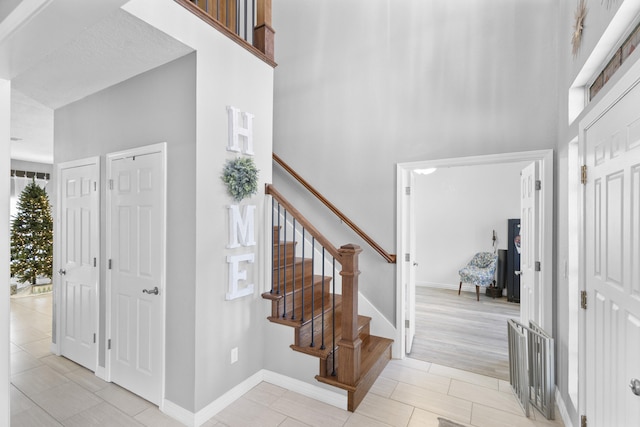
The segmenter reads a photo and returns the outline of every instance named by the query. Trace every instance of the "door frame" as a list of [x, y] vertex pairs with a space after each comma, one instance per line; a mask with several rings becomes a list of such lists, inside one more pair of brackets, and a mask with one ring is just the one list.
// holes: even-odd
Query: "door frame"
[[[540, 161], [540, 175], [543, 185], [543, 194], [540, 201], [541, 205], [540, 232], [541, 269], [540, 276], [542, 297], [541, 302], [543, 308], [542, 312], [541, 327], [552, 334], [554, 330], [553, 295], [553, 253], [554, 249], [553, 238], [554, 219], [553, 214], [554, 180], [554, 153], [553, 149], [541, 150], [452, 158], [417, 161], [397, 164], [397, 187], [396, 191], [397, 219], [397, 243], [396, 248], [400, 262], [404, 262], [403, 249], [408, 246], [405, 240], [403, 219], [407, 215], [403, 210], [402, 197], [404, 193], [404, 188], [409, 185], [407, 178], [410, 171], [417, 169], [497, 164], [530, 161]], [[402, 266], [396, 269], [396, 341], [399, 346], [394, 357], [405, 358], [403, 350], [405, 346], [405, 305], [406, 291], [402, 285], [405, 281], [405, 270]]]
[[[582, 165], [586, 163], [585, 134], [602, 116], [614, 106], [629, 92], [640, 83], [640, 61], [636, 61], [604, 95], [579, 120], [578, 129], [578, 157]], [[578, 225], [580, 230], [579, 237], [579, 259], [578, 263], [579, 279], [578, 283], [579, 291], [587, 291], [586, 284], [586, 267], [585, 263], [586, 251], [586, 226], [585, 222], [586, 206], [586, 189], [584, 185], [577, 183], [582, 188], [578, 191], [579, 203]], [[579, 330], [578, 345], [579, 353], [578, 360], [579, 378], [586, 378], [587, 372], [586, 366], [587, 360], [586, 325], [587, 318], [586, 311], [581, 309], [579, 313]], [[578, 396], [578, 415], [587, 415], [587, 393], [591, 391], [585, 381], [579, 381]], [[589, 300], [586, 306], [589, 307]], [[587, 180], [589, 179], [587, 170]]]
[[[166, 251], [167, 221], [167, 165], [166, 142], [164, 142], [106, 154], [106, 185], [112, 178], [112, 164], [114, 160], [135, 156], [157, 153], [161, 153], [162, 180], [163, 190], [161, 194], [161, 231], [160, 240], [161, 244], [160, 291], [159, 295], [160, 299], [162, 321], [160, 327], [161, 350], [160, 359], [161, 390], [158, 404], [161, 411], [163, 410], [165, 393], [166, 333]], [[107, 341], [112, 335], [113, 310], [112, 299], [112, 271], [106, 268], [105, 327], [106, 334], [105, 341], [105, 368], [106, 380], [111, 382], [111, 359], [113, 355], [108, 348]], [[105, 214], [106, 218], [106, 232], [105, 236], [106, 246], [106, 259], [110, 259], [112, 252], [112, 219], [111, 215], [112, 197], [112, 191], [106, 190]]]
[[[91, 226], [91, 231], [96, 240], [96, 256], [99, 268], [101, 257], [100, 253], [101, 245], [100, 225], [101, 219], [100, 205], [101, 189], [100, 181], [101, 173], [100, 156], [87, 157], [89, 158], [75, 160], [56, 164], [55, 168], [56, 190], [56, 205], [55, 209], [56, 213], [54, 235], [55, 249], [54, 260], [53, 287], [53, 299], [56, 305], [54, 320], [55, 322], [55, 343], [51, 343], [51, 351], [58, 356], [62, 354], [62, 312], [61, 314], [62, 301], [61, 284], [60, 275], [56, 273], [62, 268], [61, 264], [62, 252], [61, 239], [55, 237], [61, 229], [62, 211], [62, 182], [61, 178], [63, 169], [86, 166], [93, 166], [97, 169], [96, 174], [97, 197], [93, 197], [92, 208], [96, 213], [96, 220]], [[96, 337], [96, 343], [101, 343], [100, 326], [100, 271], [98, 270], [95, 283], [96, 289], [94, 302], [96, 309], [95, 313]], [[99, 367], [99, 345], [95, 345], [95, 365], [97, 374]]]

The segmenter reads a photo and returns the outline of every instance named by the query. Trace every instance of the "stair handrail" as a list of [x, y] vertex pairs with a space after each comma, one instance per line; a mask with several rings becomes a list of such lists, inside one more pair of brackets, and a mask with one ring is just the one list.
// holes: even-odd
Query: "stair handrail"
[[342, 258], [340, 251], [319, 231], [312, 225], [310, 221], [301, 214], [277, 189], [271, 184], [265, 184], [265, 193], [270, 195], [282, 205], [296, 220], [310, 234], [339, 262]]
[[277, 155], [273, 152], [273, 160], [278, 164], [295, 179], [347, 225], [377, 252], [389, 263], [396, 263], [396, 254], [391, 254], [385, 250], [373, 239], [319, 192], [303, 178], [292, 168]]

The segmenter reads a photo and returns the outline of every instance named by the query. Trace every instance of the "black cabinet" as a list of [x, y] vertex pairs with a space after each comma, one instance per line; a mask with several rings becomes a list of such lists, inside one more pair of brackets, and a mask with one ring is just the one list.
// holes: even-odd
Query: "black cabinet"
[[520, 272], [520, 219], [508, 219], [508, 238], [507, 261], [507, 275], [506, 273], [507, 295], [508, 301], [513, 302], [520, 302], [520, 274], [516, 275], [516, 271]]

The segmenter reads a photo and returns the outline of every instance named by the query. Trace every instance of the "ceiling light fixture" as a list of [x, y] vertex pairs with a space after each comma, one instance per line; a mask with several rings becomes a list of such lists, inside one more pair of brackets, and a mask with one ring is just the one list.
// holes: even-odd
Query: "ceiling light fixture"
[[431, 174], [437, 170], [437, 168], [427, 168], [423, 169], [415, 169], [414, 171], [416, 174], [425, 175]]

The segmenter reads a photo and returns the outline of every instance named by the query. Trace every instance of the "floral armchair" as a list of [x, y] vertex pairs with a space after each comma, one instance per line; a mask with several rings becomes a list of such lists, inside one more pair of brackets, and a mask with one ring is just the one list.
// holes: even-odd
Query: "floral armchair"
[[458, 294], [460, 295], [462, 283], [475, 284], [477, 300], [479, 301], [479, 287], [481, 286], [485, 287], [494, 283], [494, 278], [496, 270], [498, 255], [490, 252], [478, 252], [465, 267], [459, 270], [460, 280], [460, 285]]

